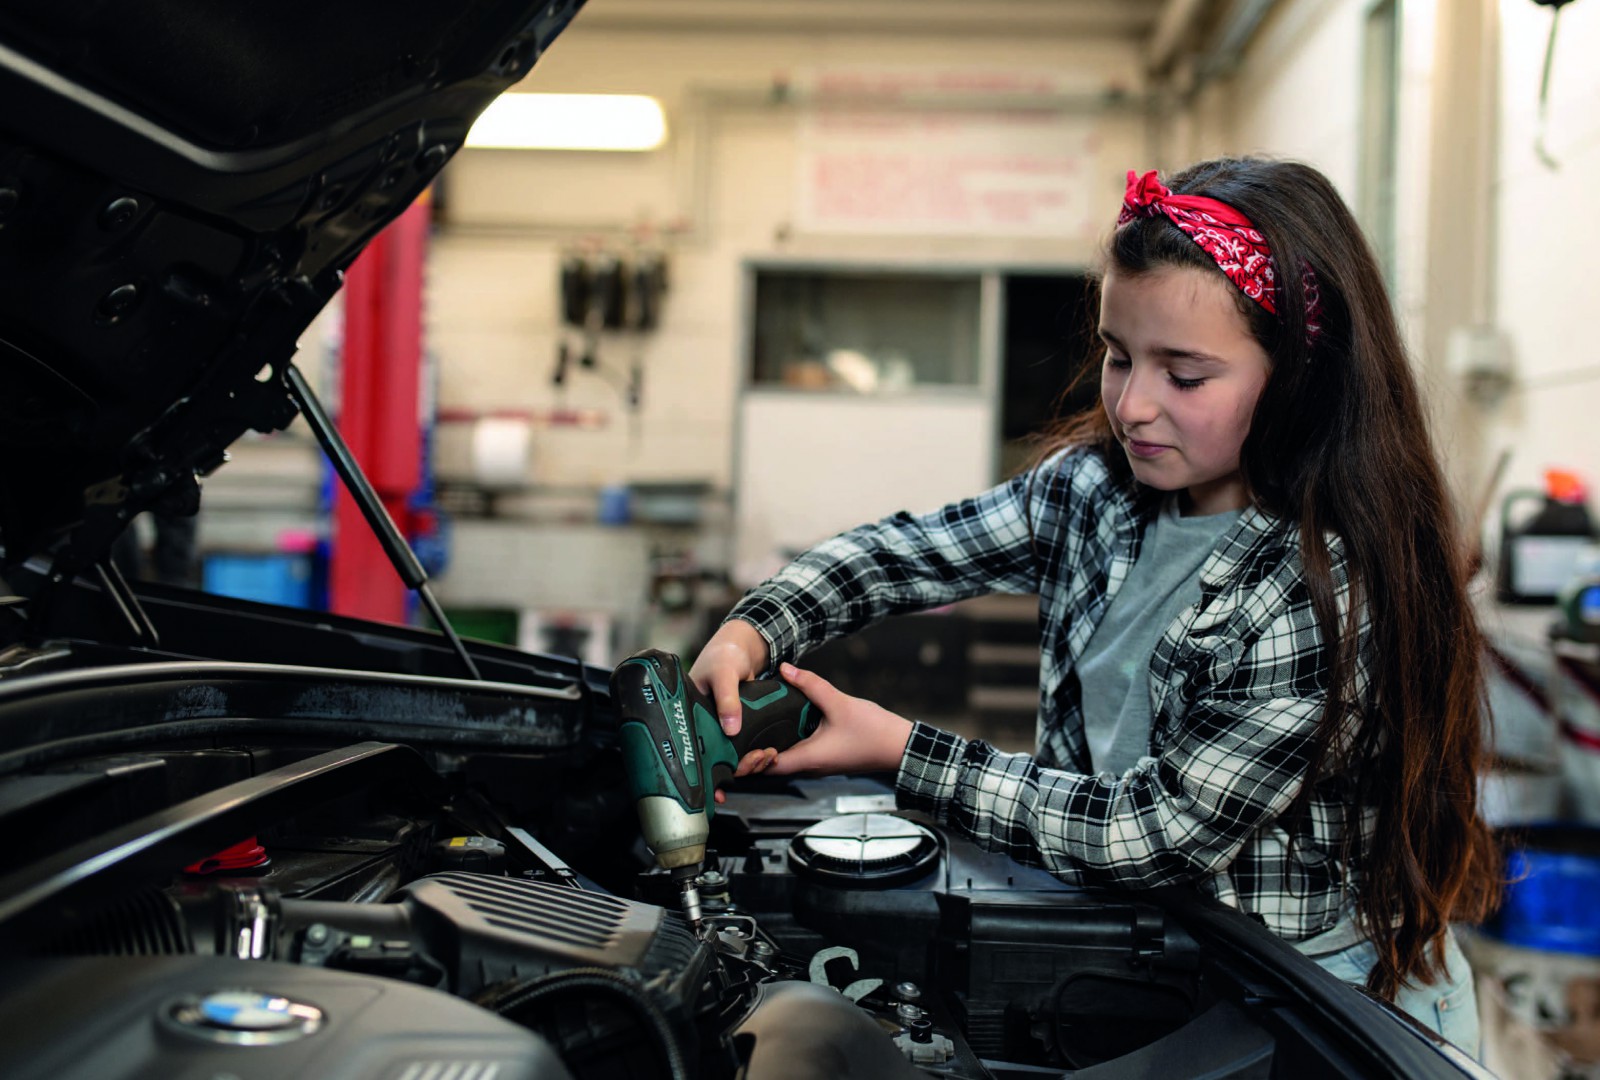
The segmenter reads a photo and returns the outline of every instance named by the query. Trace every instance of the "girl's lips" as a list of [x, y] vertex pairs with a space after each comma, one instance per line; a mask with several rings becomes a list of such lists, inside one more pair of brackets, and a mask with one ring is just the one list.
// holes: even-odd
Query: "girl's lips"
[[1128, 451], [1136, 457], [1145, 458], [1151, 458], [1157, 456], [1169, 448], [1164, 445], [1144, 442], [1130, 438], [1127, 441]]

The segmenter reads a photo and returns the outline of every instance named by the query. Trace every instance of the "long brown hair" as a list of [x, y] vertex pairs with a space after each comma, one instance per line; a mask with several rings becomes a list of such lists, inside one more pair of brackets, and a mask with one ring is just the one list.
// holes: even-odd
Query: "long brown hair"
[[[1378, 952], [1368, 988], [1391, 999], [1400, 985], [1443, 974], [1445, 935], [1452, 920], [1480, 921], [1494, 910], [1502, 881], [1499, 851], [1477, 808], [1477, 779], [1485, 757], [1480, 632], [1467, 595], [1468, 562], [1411, 367], [1376, 260], [1346, 205], [1323, 174], [1303, 164], [1255, 159], [1218, 159], [1190, 167], [1167, 181], [1174, 192], [1209, 196], [1241, 210], [1266, 237], [1279, 271], [1276, 317], [1234, 289], [1240, 310], [1272, 364], [1241, 452], [1241, 470], [1256, 507], [1297, 524], [1303, 570], [1323, 639], [1329, 644], [1328, 700], [1301, 795], [1289, 813], [1303, 812], [1313, 779], [1329, 769], [1349, 770], [1355, 804], [1340, 861], [1355, 876], [1357, 913]], [[1112, 233], [1105, 250], [1106, 267], [1128, 276], [1175, 265], [1222, 273], [1204, 251], [1164, 218], [1140, 218]], [[1065, 445], [1098, 446], [1115, 472], [1131, 482], [1130, 470], [1099, 402], [1047, 429], [1039, 444], [1039, 459]], [[1342, 626], [1337, 611], [1327, 532], [1341, 537], [1352, 592]], [[1301, 267], [1312, 268], [1320, 291], [1322, 329], [1313, 347], [1307, 346]], [[1366, 690], [1354, 701], [1358, 663], [1366, 668]], [[1090, 363], [1074, 386], [1098, 376], [1098, 365]], [[1369, 640], [1361, 642], [1362, 613], [1370, 618]]]

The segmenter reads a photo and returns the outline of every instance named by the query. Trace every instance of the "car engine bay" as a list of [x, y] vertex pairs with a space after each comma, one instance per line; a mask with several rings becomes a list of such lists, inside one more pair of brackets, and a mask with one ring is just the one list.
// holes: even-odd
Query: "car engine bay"
[[[1332, 980], [1242, 914], [1177, 887], [1130, 893], [1072, 887], [896, 806], [889, 777], [742, 778], [715, 809], [699, 885], [703, 918], [697, 932], [681, 911], [678, 884], [647, 849], [623, 768], [622, 723], [601, 667], [475, 642], [482, 680], [463, 679], [438, 635], [144, 585], [140, 599], [163, 630], [161, 646], [108, 644], [108, 602], [94, 583], [78, 583], [59, 611], [64, 636], [33, 646], [0, 620], [0, 900], [0, 1076], [23, 1077], [380, 1077], [389, 1080], [910, 1077], [1367, 1076], [1457, 1074], [1425, 1041], [1394, 1037], [1377, 1004]], [[36, 582], [16, 573], [11, 582], [26, 598]]]
[[[502, 816], [484, 781], [508, 782], [515, 761], [468, 762], [456, 779], [477, 781], [431, 804], [415, 752], [366, 743], [276, 769], [277, 774], [334, 776], [376, 759], [361, 787], [280, 822], [217, 856], [125, 892], [84, 919], [42, 919], [0, 986], [0, 1027], [24, 1034], [6, 1050], [6, 1075], [252, 1075], [537, 1076], [952, 1076], [1094, 1075], [1204, 1016], [1210, 1046], [1225, 1042], [1236, 1066], [1217, 1075], [1256, 1075], [1274, 1040], [1211, 990], [1196, 942], [1157, 906], [1067, 887], [933, 826], [893, 814], [891, 790], [873, 778], [756, 782], [734, 792], [714, 820], [713, 856], [702, 878], [706, 917], [698, 937], [673, 905], [674, 886], [637, 847], [605, 846], [600, 835], [629, 821], [602, 787], [544, 825], [565, 856]], [[100, 762], [107, 784], [144, 772], [189, 772], [267, 754], [243, 748]], [[393, 1071], [369, 1072], [374, 1052], [393, 1060]], [[272, 772], [243, 784], [266, 796]]]

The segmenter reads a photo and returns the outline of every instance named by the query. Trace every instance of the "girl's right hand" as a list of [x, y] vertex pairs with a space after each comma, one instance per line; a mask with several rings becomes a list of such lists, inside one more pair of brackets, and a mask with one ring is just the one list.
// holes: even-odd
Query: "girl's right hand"
[[[781, 753], [771, 748], [755, 748], [742, 757], [734, 775], [740, 777], [756, 773], [826, 775], [855, 772], [874, 772], [898, 769], [913, 729], [912, 722], [869, 701], [845, 694], [818, 675], [785, 663], [780, 670], [781, 679], [802, 693], [823, 715], [816, 732]], [[717, 803], [725, 802], [722, 790], [713, 793]]]
[[689, 669], [688, 677], [700, 691], [713, 697], [723, 732], [730, 736], [737, 734], [741, 726], [742, 706], [738, 691], [739, 684], [753, 679], [768, 666], [769, 659], [766, 641], [751, 624], [734, 618], [723, 624], [711, 638]]

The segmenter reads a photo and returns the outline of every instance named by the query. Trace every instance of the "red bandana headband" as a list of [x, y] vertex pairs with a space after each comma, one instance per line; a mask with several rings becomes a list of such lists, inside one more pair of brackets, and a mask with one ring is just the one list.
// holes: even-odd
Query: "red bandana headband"
[[[1242, 213], [1222, 202], [1207, 197], [1175, 194], [1160, 182], [1154, 169], [1141, 176], [1129, 170], [1123, 206], [1116, 223], [1119, 227], [1139, 217], [1164, 216], [1198, 244], [1245, 295], [1260, 304], [1267, 312], [1276, 315], [1277, 268], [1265, 238]], [[1308, 263], [1302, 270], [1302, 284], [1305, 295], [1308, 345], [1313, 344], [1320, 333], [1321, 306], [1315, 276]]]

